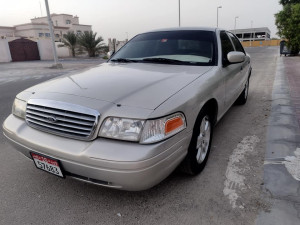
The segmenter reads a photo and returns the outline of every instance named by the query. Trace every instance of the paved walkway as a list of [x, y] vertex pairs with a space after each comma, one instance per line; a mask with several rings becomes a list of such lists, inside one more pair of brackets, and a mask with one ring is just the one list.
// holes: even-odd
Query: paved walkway
[[262, 212], [257, 219], [257, 225], [300, 225], [300, 71], [300, 57], [277, 57], [277, 69], [273, 88], [272, 103], [272, 111], [269, 119], [267, 145], [264, 170], [264, 184], [265, 196], [270, 202], [271, 206], [270, 211]]
[[290, 94], [291, 98], [299, 125], [300, 125], [300, 56], [298, 57], [283, 57], [283, 62], [285, 70], [285, 74], [288, 80], [289, 87], [290, 89]]

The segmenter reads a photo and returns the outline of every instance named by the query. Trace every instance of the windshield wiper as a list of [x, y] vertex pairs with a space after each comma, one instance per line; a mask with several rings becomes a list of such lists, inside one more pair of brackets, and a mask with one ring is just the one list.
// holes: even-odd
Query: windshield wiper
[[115, 58], [117, 59], [112, 59], [109, 61], [116, 62], [129, 62], [127, 63], [132, 62], [138, 62], [138, 60], [134, 60], [125, 58]]
[[173, 59], [163, 58], [144, 58], [143, 61], [148, 62], [166, 63], [167, 64], [187, 64], [187, 62], [182, 61]]

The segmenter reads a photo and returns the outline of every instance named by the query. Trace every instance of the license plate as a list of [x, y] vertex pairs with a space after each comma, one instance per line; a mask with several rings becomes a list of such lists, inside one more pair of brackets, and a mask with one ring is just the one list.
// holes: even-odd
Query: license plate
[[64, 177], [64, 176], [60, 167], [58, 160], [57, 160], [47, 157], [35, 153], [31, 153], [31, 155], [35, 164], [37, 168], [45, 171], [60, 177]]

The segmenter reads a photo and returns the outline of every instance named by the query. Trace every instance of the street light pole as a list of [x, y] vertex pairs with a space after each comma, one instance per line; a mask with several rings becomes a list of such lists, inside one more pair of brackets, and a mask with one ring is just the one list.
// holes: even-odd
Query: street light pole
[[218, 16], [219, 18], [218, 14], [218, 11], [221, 7], [222, 9], [222, 6], [218, 6], [217, 9], [217, 28], [218, 26]]
[[239, 17], [240, 16], [236, 16], [235, 19], [234, 32], [235, 35], [236, 33], [236, 22]]
[[252, 43], [253, 33], [253, 22], [251, 19], [251, 30], [250, 43], [250, 47], [252, 47]]
[[181, 7], [180, 0], [179, 1], [179, 28], [181, 25]]
[[54, 58], [54, 62], [55, 64], [51, 67], [54, 68], [62, 68], [62, 64], [60, 63], [58, 63], [58, 59], [56, 49], [54, 37], [53, 26], [52, 21], [50, 16], [50, 12], [48, 2], [48, 0], [45, 0], [46, 11], [47, 13], [48, 22], [50, 33], [52, 45]]

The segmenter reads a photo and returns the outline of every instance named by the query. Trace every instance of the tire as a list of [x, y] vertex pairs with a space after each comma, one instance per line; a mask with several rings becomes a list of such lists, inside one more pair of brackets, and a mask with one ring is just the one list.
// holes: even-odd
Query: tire
[[236, 104], [239, 105], [243, 105], [247, 102], [249, 87], [249, 77], [245, 85], [245, 87], [243, 91], [240, 95], [236, 101]]
[[204, 168], [207, 162], [209, 155], [211, 146], [213, 130], [213, 119], [212, 121], [213, 116], [209, 115], [208, 110], [203, 109], [199, 114], [195, 123], [193, 130], [192, 138], [188, 149], [188, 153], [182, 164], [181, 169], [184, 172], [192, 175], [196, 175], [200, 173]]

